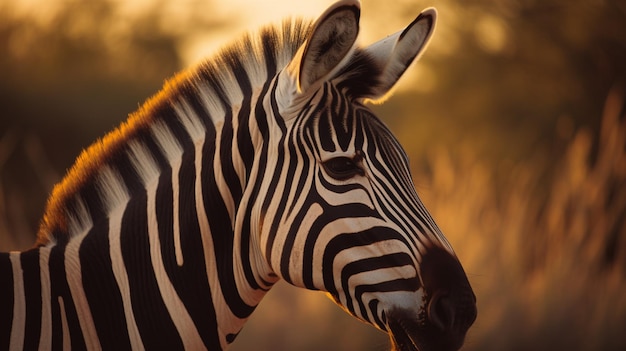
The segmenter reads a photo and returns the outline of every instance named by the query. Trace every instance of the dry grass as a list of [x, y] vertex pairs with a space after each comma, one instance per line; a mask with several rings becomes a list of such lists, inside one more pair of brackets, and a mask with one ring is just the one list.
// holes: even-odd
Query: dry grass
[[[566, 151], [554, 164], [554, 172], [549, 173], [535, 161], [504, 167], [506, 176], [496, 175], [493, 167], [470, 154], [438, 150], [430, 154], [427, 171], [415, 173], [423, 200], [456, 249], [478, 296], [479, 316], [468, 337], [464, 350], [622, 350], [626, 349], [626, 251], [626, 119], [622, 95], [615, 91], [607, 98], [599, 136], [585, 129], [575, 131]], [[302, 291], [280, 284], [266, 298], [235, 344], [234, 350], [348, 349], [383, 350], [387, 348], [386, 337], [341, 312], [320, 294]], [[22, 237], [33, 238], [20, 212], [27, 208], [26, 201], [8, 195], [12, 186], [3, 180], [0, 184], [0, 247], [4, 250], [23, 247]], [[17, 145], [11, 134], [5, 134], [0, 149], [0, 176], [7, 171], [1, 167]], [[35, 165], [39, 156], [36, 149], [30, 153]], [[49, 183], [48, 176], [41, 183]]]
[[479, 317], [468, 339], [467, 350], [621, 350], [626, 349], [626, 245], [626, 116], [620, 116], [624, 101], [615, 90], [607, 99], [600, 132], [595, 150], [592, 133], [584, 129], [577, 131], [562, 158], [558, 160], [551, 180], [546, 187], [540, 177], [543, 172], [533, 163], [512, 167], [504, 185], [499, 187], [492, 170], [471, 156], [453, 161], [447, 152], [435, 152], [431, 158], [432, 170], [424, 201], [458, 252], [478, 296]]

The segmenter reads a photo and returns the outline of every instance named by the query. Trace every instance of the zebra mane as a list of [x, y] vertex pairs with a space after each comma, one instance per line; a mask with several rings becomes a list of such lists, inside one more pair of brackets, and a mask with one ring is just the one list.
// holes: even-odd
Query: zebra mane
[[[241, 101], [241, 93], [236, 89], [229, 89], [230, 85], [237, 84], [237, 77], [233, 76], [233, 70], [225, 69], [239, 66], [245, 70], [253, 86], [258, 86], [272, 78], [274, 74], [288, 63], [311, 30], [311, 22], [300, 19], [285, 20], [279, 25], [266, 26], [256, 34], [246, 33], [239, 39], [221, 49], [218, 53], [192, 68], [180, 72], [166, 82], [161, 90], [150, 98], [115, 129], [82, 151], [61, 182], [56, 184], [49, 197], [37, 237], [36, 247], [59, 242], [67, 242], [74, 233], [69, 233], [73, 228], [82, 232], [91, 226], [90, 214], [82, 200], [86, 195], [93, 196], [94, 190], [98, 193], [100, 204], [109, 210], [116, 205], [116, 199], [126, 199], [127, 195], [119, 195], [127, 189], [119, 189], [120, 180], [111, 176], [110, 164], [113, 159], [128, 151], [128, 144], [137, 139], [139, 135], [147, 130], [161, 117], [157, 112], [165, 105], [175, 103], [186, 94], [197, 94], [203, 86], [210, 86], [214, 97], [203, 98], [205, 102], [216, 104], [227, 102], [235, 104]], [[113, 199], [108, 199], [105, 193], [107, 189], [117, 194]]]
[[[49, 198], [37, 237], [36, 246], [67, 242], [73, 236], [90, 230], [97, 215], [89, 210], [95, 207], [106, 215], [129, 196], [122, 180], [111, 171], [112, 166], [123, 154], [139, 150], [135, 147], [143, 134], [150, 133], [150, 129], [172, 116], [158, 112], [166, 107], [176, 106], [187, 97], [192, 95], [200, 98], [210, 111], [215, 112], [211, 118], [215, 118], [228, 107], [241, 103], [240, 75], [244, 75], [253, 88], [259, 88], [289, 63], [312, 29], [312, 22], [299, 19], [288, 19], [280, 25], [266, 26], [256, 34], [246, 34], [203, 62], [189, 69], [180, 72], [166, 82], [161, 90], [149, 99], [121, 125], [82, 151], [62, 181], [55, 186]], [[344, 67], [331, 78], [349, 96], [356, 99], [370, 94], [369, 88], [377, 86], [380, 69], [364, 50], [356, 49]], [[89, 199], [92, 203], [86, 204], [85, 199]]]

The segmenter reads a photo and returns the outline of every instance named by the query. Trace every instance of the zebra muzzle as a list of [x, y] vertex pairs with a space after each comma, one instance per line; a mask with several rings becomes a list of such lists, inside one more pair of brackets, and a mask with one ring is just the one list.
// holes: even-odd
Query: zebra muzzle
[[387, 325], [392, 341], [393, 350], [404, 351], [456, 351], [462, 347], [467, 331], [477, 317], [476, 298], [458, 259], [443, 249], [436, 248], [424, 255], [420, 268], [422, 281], [426, 294], [425, 304], [422, 311], [418, 312], [404, 308], [392, 310], [387, 313]]

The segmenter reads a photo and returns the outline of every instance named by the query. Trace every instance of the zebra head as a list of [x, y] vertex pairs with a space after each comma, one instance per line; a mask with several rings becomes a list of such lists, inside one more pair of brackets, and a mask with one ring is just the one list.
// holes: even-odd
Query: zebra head
[[379, 100], [389, 91], [406, 69], [424, 49], [434, 30], [437, 11], [428, 8], [403, 30], [365, 48], [355, 46], [360, 12], [358, 1], [341, 1], [330, 8], [316, 21], [306, 40], [289, 63], [275, 78], [264, 103], [274, 115], [271, 135], [281, 135], [269, 140], [266, 158], [268, 174], [260, 188], [265, 197], [258, 209], [261, 251], [274, 274], [292, 284], [310, 289], [327, 291], [332, 299], [352, 315], [388, 333], [396, 350], [457, 350], [462, 344], [466, 332], [476, 317], [475, 297], [465, 274], [451, 247], [419, 199], [414, 187], [406, 154], [395, 137], [363, 102], [367, 100]]

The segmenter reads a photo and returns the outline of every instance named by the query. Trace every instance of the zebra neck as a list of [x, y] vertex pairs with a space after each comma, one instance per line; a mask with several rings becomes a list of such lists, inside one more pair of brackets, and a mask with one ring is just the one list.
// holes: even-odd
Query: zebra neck
[[284, 128], [280, 119], [274, 120], [273, 78], [289, 61], [304, 39], [308, 26], [296, 21], [262, 32], [259, 39], [247, 38], [206, 63], [173, 79], [124, 124], [85, 150], [63, 180], [55, 188], [50, 198], [39, 233], [37, 248], [21, 253], [0, 253], [0, 349], [30, 349], [29, 344], [58, 349], [64, 346], [113, 349], [161, 349], [166, 345], [173, 349], [221, 349], [231, 343], [260, 300], [278, 279], [263, 257], [258, 231], [269, 181], [263, 178], [276, 172], [267, 162], [267, 153], [277, 152], [270, 147], [270, 138], [279, 139]]
[[[151, 124], [145, 124], [107, 157], [107, 162], [92, 172], [76, 194], [67, 200], [67, 241], [58, 240], [23, 253], [0, 254], [0, 283], [3, 288], [0, 304], [0, 349], [15, 349], [40, 344], [47, 348], [63, 347], [119, 349], [128, 344], [134, 349], [159, 349], [166, 345], [179, 349], [221, 349], [231, 343], [261, 299], [277, 279], [259, 254], [256, 229], [259, 224], [253, 206], [259, 195], [258, 179], [264, 172], [258, 155], [267, 152], [265, 140], [258, 127], [258, 119], [266, 116], [246, 115], [257, 108], [264, 98], [248, 99], [229, 110], [207, 109], [202, 96], [188, 94], [152, 107]], [[263, 97], [264, 93], [255, 91], [254, 96]]]

